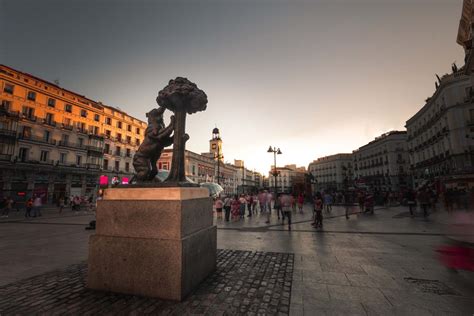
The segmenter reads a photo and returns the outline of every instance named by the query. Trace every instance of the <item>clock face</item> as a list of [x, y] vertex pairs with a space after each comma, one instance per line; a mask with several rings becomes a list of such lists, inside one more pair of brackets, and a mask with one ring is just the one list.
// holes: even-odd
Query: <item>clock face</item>
[[211, 148], [214, 149], [216, 149], [217, 148], [216, 144], [212, 144]]

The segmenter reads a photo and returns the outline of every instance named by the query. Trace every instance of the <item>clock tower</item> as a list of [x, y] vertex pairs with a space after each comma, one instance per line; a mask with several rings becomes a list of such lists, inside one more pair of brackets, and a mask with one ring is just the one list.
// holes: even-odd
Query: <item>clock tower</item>
[[217, 127], [213, 129], [212, 134], [212, 139], [208, 142], [210, 142], [210, 150], [209, 152], [213, 154], [215, 158], [218, 158], [220, 162], [223, 162], [222, 145], [222, 141], [220, 137], [220, 133], [218, 128]]

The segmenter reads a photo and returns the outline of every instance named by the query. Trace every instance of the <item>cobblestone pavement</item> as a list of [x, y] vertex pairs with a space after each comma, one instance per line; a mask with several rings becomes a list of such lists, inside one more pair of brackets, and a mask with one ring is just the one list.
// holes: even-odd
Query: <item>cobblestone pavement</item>
[[[218, 248], [257, 253], [293, 253], [293, 277], [289, 310], [291, 315], [474, 315], [474, 273], [466, 271], [451, 272], [441, 265], [437, 256], [436, 248], [450, 241], [446, 237], [449, 220], [446, 212], [439, 210], [425, 219], [421, 216], [409, 217], [405, 207], [376, 208], [375, 215], [356, 214], [357, 208], [347, 221], [342, 207], [334, 207], [330, 214], [325, 214], [324, 230], [316, 231], [310, 226], [311, 214], [310, 206], [306, 206], [303, 214], [293, 213], [293, 223], [291, 232], [273, 213], [270, 224], [265, 223], [267, 217], [256, 214], [239, 221], [227, 222], [221, 219], [215, 219], [218, 230]], [[53, 270], [61, 269], [87, 260], [88, 238], [92, 231], [84, 231], [84, 226], [94, 217], [89, 215], [74, 216], [53, 214], [26, 221], [0, 222], [0, 286], [10, 283], [22, 284], [21, 280]], [[116, 311], [121, 310], [118, 295], [107, 296]], [[154, 303], [142, 298], [130, 298], [134, 304], [149, 304], [150, 310]], [[23, 296], [37, 296], [38, 287]], [[0, 307], [5, 303], [4, 297], [0, 292]], [[77, 302], [77, 296], [69, 299], [71, 305]], [[200, 311], [187, 300], [193, 310]], [[247, 302], [240, 297], [239, 301], [241, 305]], [[241, 312], [237, 307], [232, 307], [234, 312]], [[247, 278], [244, 272], [240, 278]], [[98, 295], [106, 295], [94, 291]]]
[[285, 315], [289, 314], [294, 258], [292, 254], [282, 253], [218, 250], [217, 270], [203, 282], [196, 291], [181, 303], [121, 294], [115, 294], [85, 289], [85, 282], [87, 271], [86, 263], [76, 264], [62, 270], [58, 270], [0, 287], [0, 315], [37, 314], [84, 314], [88, 315], [107, 314], [154, 314], [175, 315], [192, 314], [223, 315], [246, 314], [250, 315], [263, 314], [280, 314]]

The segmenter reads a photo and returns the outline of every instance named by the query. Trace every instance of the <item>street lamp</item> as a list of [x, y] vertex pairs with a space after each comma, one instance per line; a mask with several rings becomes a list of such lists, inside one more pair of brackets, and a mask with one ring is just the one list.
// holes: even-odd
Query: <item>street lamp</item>
[[274, 187], [275, 197], [276, 199], [277, 189], [277, 177], [279, 173], [277, 170], [276, 161], [276, 157], [277, 153], [278, 155], [282, 154], [280, 148], [269, 146], [269, 149], [266, 151], [269, 153], [273, 153], [274, 155], [274, 169], [272, 170], [272, 174], [274, 177]]

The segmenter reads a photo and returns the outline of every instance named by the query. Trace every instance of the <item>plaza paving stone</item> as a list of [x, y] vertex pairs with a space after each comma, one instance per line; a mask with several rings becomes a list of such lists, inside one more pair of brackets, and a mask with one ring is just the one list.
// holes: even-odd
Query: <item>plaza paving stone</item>
[[[317, 231], [310, 226], [311, 210], [308, 204], [303, 214], [294, 213], [292, 231], [273, 214], [269, 225], [265, 223], [267, 217], [255, 214], [242, 220], [227, 222], [221, 219], [214, 219], [218, 229], [218, 248], [255, 253], [278, 253], [293, 254], [293, 277], [289, 302], [289, 315], [474, 315], [474, 273], [466, 271], [451, 272], [440, 264], [435, 249], [449, 241], [446, 237], [449, 220], [446, 212], [439, 210], [426, 218], [405, 216], [408, 210], [403, 207], [377, 208], [374, 215], [353, 213], [349, 220], [345, 219], [343, 207], [335, 207], [330, 214], [325, 214], [324, 231]], [[83, 230], [85, 225], [94, 217], [88, 214], [73, 216], [67, 212], [63, 217], [54, 212], [39, 219], [24, 220], [18, 219], [0, 220], [0, 286], [10, 283], [21, 284], [17, 281], [53, 270], [61, 269], [87, 260], [88, 238], [92, 232]], [[129, 299], [131, 307], [122, 307], [123, 297], [112, 294], [111, 296], [91, 297], [83, 304], [88, 305], [100, 300], [118, 314], [129, 314], [134, 305], [141, 315], [146, 311], [156, 315], [166, 309], [152, 300], [137, 298]], [[224, 299], [228, 312], [239, 314], [241, 306], [249, 306], [248, 311], [258, 313], [260, 308], [242, 295], [237, 302], [228, 298]], [[59, 309], [77, 308], [77, 297], [68, 297], [67, 286], [55, 288], [55, 295], [63, 296], [68, 299], [59, 305]], [[435, 284], [454, 291], [427, 291], [411, 280], [425, 280], [418, 283]], [[282, 298], [270, 290], [260, 298], [265, 309], [274, 301]], [[210, 298], [201, 305], [196, 302], [188, 302], [185, 308], [200, 314], [210, 303]], [[43, 291], [40, 283], [27, 294], [14, 296], [20, 302]], [[35, 306], [28, 307], [30, 311], [37, 311], [40, 304], [55, 304], [49, 296], [44, 295]], [[9, 297], [0, 296], [0, 306], [11, 302]], [[92, 310], [91, 314], [104, 314], [107, 310]], [[209, 314], [223, 314], [211, 308]], [[231, 290], [232, 295], [239, 295], [239, 290]]]
[[85, 262], [69, 266], [65, 269], [51, 272], [0, 287], [0, 315], [63, 314], [83, 314], [87, 315], [104, 314], [157, 314], [172, 315], [195, 314], [211, 315], [260, 314], [277, 314], [288, 315], [290, 308], [294, 255], [285, 253], [260, 252], [225, 250], [218, 250], [217, 269], [189, 296], [182, 303], [122, 294], [116, 294], [85, 289], [87, 266]]

